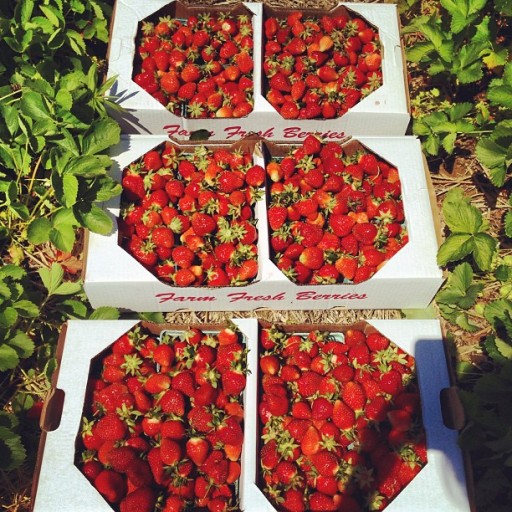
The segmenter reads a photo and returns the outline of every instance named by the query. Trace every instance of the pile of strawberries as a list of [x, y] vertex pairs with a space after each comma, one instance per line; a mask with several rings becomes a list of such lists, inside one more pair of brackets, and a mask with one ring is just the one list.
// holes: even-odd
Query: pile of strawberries
[[425, 435], [421, 419], [420, 398], [415, 374], [414, 359], [379, 332], [353, 327], [342, 334], [316, 330], [306, 334], [289, 333], [273, 325], [262, 330], [260, 337], [260, 372], [261, 400], [259, 404], [260, 436], [259, 461], [260, 487], [277, 510], [291, 512], [314, 511], [329, 511], [358, 512], [383, 510], [404, 489], [427, 462]]
[[234, 15], [203, 13], [196, 15], [189, 15], [185, 21], [170, 16], [160, 17], [156, 23], [143, 21], [137, 48], [140, 64], [135, 63], [133, 80], [175, 115], [190, 118], [237, 118], [245, 116], [253, 111], [253, 34], [252, 19], [249, 14]]
[[169, 141], [148, 152], [123, 170], [122, 179], [123, 192], [121, 216], [119, 227], [121, 245], [134, 257], [161, 280], [176, 286], [240, 286], [254, 280], [258, 272], [257, 245], [258, 234], [253, 206], [263, 194], [261, 187], [266, 177], [264, 168], [254, 164], [250, 152], [219, 148], [211, 149], [198, 145], [190, 153], [179, 149]]
[[319, 18], [314, 16], [306, 16], [300, 11], [294, 11], [283, 17], [268, 17], [264, 23], [265, 38], [263, 70], [267, 79], [266, 98], [285, 119], [330, 119], [339, 117], [382, 84], [381, 57], [379, 37], [376, 29], [359, 17], [342, 14], [332, 16], [324, 15]]
[[246, 385], [246, 350], [242, 334], [233, 325], [214, 332], [208, 332], [192, 327], [180, 332], [164, 332], [157, 338], [140, 325], [120, 337], [96, 361], [90, 378], [77, 462], [79, 468], [106, 500], [119, 512], [175, 512], [185, 510], [205, 510], [216, 512], [236, 509], [238, 501], [237, 485], [241, 469], [240, 461], [243, 439], [244, 408], [241, 395]]
[[290, 280], [299, 284], [359, 283], [368, 279], [387, 261], [408, 242], [408, 237], [404, 221], [404, 213], [399, 175], [396, 168], [362, 147], [351, 155], [344, 151], [343, 146], [335, 142], [323, 142], [314, 135], [308, 135], [301, 146], [295, 147], [282, 159], [274, 158], [265, 166], [270, 183], [268, 190], [268, 218], [270, 241], [274, 262]]

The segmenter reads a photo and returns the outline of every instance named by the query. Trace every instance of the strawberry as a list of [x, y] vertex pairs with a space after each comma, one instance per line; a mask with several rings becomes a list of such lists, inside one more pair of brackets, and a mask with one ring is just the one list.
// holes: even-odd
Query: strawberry
[[246, 384], [246, 376], [241, 370], [232, 369], [224, 372], [221, 377], [223, 389], [226, 395], [236, 396], [240, 395], [245, 388]]
[[121, 474], [116, 472], [116, 471], [105, 469], [98, 474], [94, 481], [94, 486], [103, 497], [110, 503], [118, 503], [125, 497], [127, 490], [127, 486], [125, 478]]
[[95, 433], [99, 438], [105, 441], [119, 441], [126, 435], [127, 427], [125, 423], [114, 413], [108, 413], [108, 414], [99, 419], [96, 424]]
[[155, 482], [153, 476], [151, 469], [147, 461], [140, 459], [135, 459], [132, 463], [127, 469], [126, 474], [128, 478], [129, 483], [137, 487], [146, 486], [153, 486]]
[[322, 379], [321, 376], [314, 372], [310, 371], [305, 371], [297, 381], [297, 390], [300, 395], [305, 398], [310, 397], [315, 394]]
[[199, 437], [192, 437], [187, 440], [185, 449], [188, 457], [193, 461], [196, 466], [201, 466], [204, 462], [210, 450], [210, 445], [206, 439]]
[[116, 447], [109, 451], [107, 458], [108, 464], [111, 468], [120, 473], [124, 473], [132, 462], [136, 459], [136, 453], [134, 449], [129, 447], [121, 446], [120, 447]]
[[354, 381], [348, 381], [343, 384], [341, 396], [342, 400], [357, 414], [361, 413], [366, 403], [366, 395], [363, 387], [358, 382]]
[[300, 444], [301, 452], [308, 457], [317, 454], [320, 450], [320, 444], [321, 438], [319, 433], [315, 426], [311, 425], [305, 432]]
[[333, 421], [336, 426], [342, 430], [347, 430], [351, 429], [354, 425], [355, 421], [355, 414], [353, 410], [341, 400], [336, 400], [333, 407]]
[[223, 443], [229, 445], [241, 445], [243, 441], [243, 431], [240, 425], [236, 419], [231, 416], [226, 419], [219, 427], [217, 427], [216, 433], [219, 440]]
[[369, 245], [373, 244], [378, 233], [377, 227], [374, 224], [366, 222], [368, 223], [360, 223], [353, 225], [352, 232], [354, 236], [357, 240], [365, 245]]
[[315, 270], [320, 268], [325, 262], [324, 255], [322, 250], [316, 246], [306, 247], [299, 257], [299, 261], [309, 269]]
[[197, 236], [203, 236], [211, 233], [217, 229], [217, 224], [213, 218], [209, 215], [200, 212], [196, 212], [192, 214], [191, 221], [191, 226]]
[[138, 488], [127, 494], [125, 498], [120, 502], [119, 506], [120, 512], [153, 512], [156, 502], [156, 493], [151, 487], [139, 487]]
[[312, 456], [311, 458], [314, 465], [319, 474], [326, 477], [331, 477], [335, 476], [338, 471], [339, 467], [339, 461], [338, 457], [335, 453], [325, 450], [321, 450]]

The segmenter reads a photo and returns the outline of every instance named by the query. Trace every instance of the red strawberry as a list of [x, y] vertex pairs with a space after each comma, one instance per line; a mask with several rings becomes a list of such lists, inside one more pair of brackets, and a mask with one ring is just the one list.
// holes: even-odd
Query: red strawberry
[[138, 487], [138, 488], [129, 493], [119, 504], [120, 512], [153, 512], [157, 498], [155, 490], [149, 487]]
[[219, 440], [223, 443], [229, 445], [241, 445], [243, 441], [243, 431], [239, 422], [235, 418], [231, 416], [224, 420], [218, 428], [217, 427], [216, 433]]
[[315, 426], [311, 425], [306, 431], [300, 445], [302, 453], [306, 456], [312, 456], [320, 451], [320, 444], [321, 438], [319, 433]]
[[203, 236], [209, 234], [213, 232], [217, 229], [217, 224], [213, 218], [209, 215], [200, 212], [196, 212], [192, 214], [191, 221], [191, 226], [197, 236]]
[[119, 503], [127, 493], [127, 486], [125, 478], [121, 474], [116, 472], [116, 471], [105, 469], [98, 474], [94, 481], [94, 486], [103, 497], [110, 503]]
[[341, 396], [342, 400], [357, 414], [361, 413], [366, 403], [366, 394], [363, 387], [358, 382], [354, 381], [348, 381], [343, 384]]
[[355, 414], [353, 410], [341, 400], [336, 400], [333, 407], [333, 414], [332, 418], [335, 425], [342, 430], [349, 430], [353, 428], [355, 423]]
[[109, 413], [98, 420], [96, 424], [95, 433], [97, 436], [105, 441], [118, 441], [124, 438], [127, 432], [127, 425], [114, 413]]
[[188, 457], [193, 461], [196, 466], [201, 466], [204, 462], [210, 450], [210, 446], [209, 442], [205, 439], [200, 437], [192, 437], [187, 440], [185, 449]]
[[280, 459], [280, 455], [277, 449], [277, 442], [273, 439], [272, 439], [263, 445], [260, 451], [260, 463], [263, 468], [267, 470], [271, 470], [276, 467]]
[[236, 369], [231, 369], [224, 372], [221, 377], [222, 384], [223, 390], [226, 395], [235, 396], [240, 395], [245, 388], [246, 384], [246, 378], [245, 374], [241, 371]]

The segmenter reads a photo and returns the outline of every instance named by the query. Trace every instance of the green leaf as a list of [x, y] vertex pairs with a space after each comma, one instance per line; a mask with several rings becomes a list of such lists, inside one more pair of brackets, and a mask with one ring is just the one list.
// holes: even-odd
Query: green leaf
[[508, 210], [505, 215], [504, 221], [504, 225], [505, 233], [507, 237], [512, 238], [512, 210]]
[[467, 309], [471, 307], [475, 304], [478, 295], [483, 288], [483, 284], [473, 282], [474, 274], [470, 265], [466, 261], [456, 266], [453, 271], [449, 276], [445, 286], [440, 290], [436, 296], [436, 301], [448, 304], [455, 304], [463, 309]]
[[82, 291], [82, 287], [81, 283], [75, 282], [64, 282], [59, 286], [57, 287], [53, 294], [62, 296], [67, 295], [76, 295]]
[[58, 224], [51, 228], [49, 239], [52, 243], [59, 249], [65, 252], [71, 252], [73, 248], [75, 241], [75, 230], [73, 225], [69, 224]]
[[77, 217], [81, 222], [82, 225], [93, 232], [105, 235], [111, 233], [113, 226], [113, 221], [110, 215], [101, 208], [94, 204], [90, 205], [87, 205], [87, 209], [77, 208], [75, 213]]
[[443, 216], [450, 230], [455, 233], [469, 233], [473, 234], [479, 232], [483, 224], [482, 215], [479, 209], [469, 204], [468, 198], [464, 197], [464, 192], [459, 188], [454, 188], [448, 192], [443, 202], [442, 209]]
[[459, 120], [463, 118], [469, 114], [473, 110], [474, 106], [472, 103], [466, 102], [460, 102], [462, 103], [457, 103], [450, 108], [448, 112], [450, 120], [453, 121]]
[[74, 30], [68, 29], [65, 33], [68, 41], [70, 45], [74, 52], [78, 55], [82, 55], [86, 53], [86, 48], [85, 43], [83, 37], [79, 33]]
[[0, 107], [0, 111], [4, 120], [6, 127], [11, 135], [14, 135], [17, 131], [19, 127], [19, 112], [17, 108], [12, 105], [3, 105]]
[[70, 92], [64, 89], [60, 88], [57, 92], [55, 98], [56, 103], [62, 108], [65, 110], [71, 110], [71, 109], [73, 105], [73, 98]]
[[469, 332], [475, 332], [479, 330], [479, 327], [471, 323], [466, 313], [462, 312], [461, 312], [457, 315], [455, 323], [460, 327], [466, 331]]
[[479, 268], [484, 271], [490, 269], [492, 264], [493, 259], [497, 251], [497, 240], [485, 233], [479, 233], [474, 236], [474, 243], [473, 256]]
[[0, 427], [0, 468], [5, 471], [10, 471], [20, 466], [26, 458], [26, 451], [22, 444], [20, 436], [14, 434], [11, 430], [4, 427]]
[[498, 337], [496, 337], [495, 340], [495, 347], [496, 349], [499, 353], [502, 359], [503, 360], [507, 360], [511, 361], [512, 359], [512, 345], [509, 343]]
[[[5, 371], [13, 369], [19, 364], [19, 357], [15, 349], [5, 344], [0, 344], [0, 371]], [[0, 429], [0, 435], [1, 433], [1, 427]]]
[[87, 317], [87, 306], [82, 302], [78, 300], [69, 299], [59, 302], [59, 310], [70, 318], [76, 318], [83, 319]]
[[77, 177], [71, 174], [66, 174], [62, 176], [63, 194], [63, 206], [70, 207], [76, 204], [78, 194], [79, 184]]
[[0, 267], [0, 279], [10, 278], [16, 280], [21, 280], [26, 274], [22, 267], [12, 264], [8, 264]]
[[512, 301], [504, 299], [499, 299], [487, 304], [484, 311], [484, 315], [488, 322], [492, 325], [495, 330], [498, 330], [500, 324], [506, 328], [508, 336], [512, 339]]
[[51, 118], [47, 107], [41, 94], [31, 91], [24, 91], [24, 92], [20, 101], [20, 108], [21, 112], [35, 120]]
[[495, 186], [500, 187], [504, 185], [506, 177], [506, 168], [505, 164], [507, 152], [507, 149], [489, 138], [483, 138], [478, 141], [475, 149], [475, 153], [479, 161], [486, 170], [488, 171], [490, 179]]
[[100, 307], [93, 311], [89, 317], [90, 320], [118, 320], [120, 316], [118, 309], [112, 307], [108, 307]]
[[58, 27], [64, 24], [64, 19], [62, 13], [56, 8], [50, 5], [47, 6], [41, 5], [39, 7], [46, 17], [52, 24], [54, 27]]
[[474, 247], [474, 242], [472, 236], [468, 234], [451, 234], [446, 239], [441, 245], [438, 251], [437, 260], [438, 265], [443, 266], [450, 262], [460, 260], [469, 254], [470, 254]]
[[442, 143], [443, 148], [448, 154], [452, 154], [455, 144], [457, 137], [457, 133], [452, 133], [447, 135], [443, 138]]
[[15, 308], [20, 317], [28, 318], [33, 318], [39, 316], [40, 311], [37, 305], [30, 301], [25, 299], [23, 299], [13, 303], [14, 310]]
[[103, 118], [92, 125], [90, 133], [85, 135], [82, 142], [82, 148], [84, 153], [88, 155], [92, 155], [100, 153], [118, 143], [120, 139], [120, 126], [112, 118]]
[[65, 173], [69, 173], [77, 176], [81, 176], [87, 178], [92, 178], [106, 173], [99, 156], [91, 156], [83, 155], [71, 159], [66, 166]]
[[45, 287], [49, 295], [53, 295], [55, 291], [62, 283], [64, 275], [64, 271], [62, 267], [59, 263], [53, 262], [50, 268], [44, 267], [40, 268], [38, 272]]
[[17, 21], [18, 19], [22, 26], [29, 21], [32, 15], [33, 11], [35, 5], [34, 0], [20, 0], [16, 5], [14, 16]]
[[[0, 309], [0, 326], [6, 328], [10, 328], [14, 326], [18, 320], [18, 314], [15, 308], [9, 306], [4, 308], [5, 309]], [[1, 364], [1, 351], [0, 353], [0, 366]], [[0, 369], [1, 372], [1, 366]]]
[[19, 357], [24, 359], [29, 357], [33, 354], [35, 347], [33, 340], [25, 333], [21, 331], [17, 331], [13, 337], [9, 340], [9, 345], [17, 351]]
[[139, 313], [138, 317], [144, 320], [155, 323], [164, 323], [165, 319], [162, 313], [158, 312], [147, 312], [143, 313]]
[[434, 45], [430, 42], [419, 42], [410, 47], [406, 49], [406, 57], [408, 61], [415, 63], [421, 62], [428, 54], [434, 50]]

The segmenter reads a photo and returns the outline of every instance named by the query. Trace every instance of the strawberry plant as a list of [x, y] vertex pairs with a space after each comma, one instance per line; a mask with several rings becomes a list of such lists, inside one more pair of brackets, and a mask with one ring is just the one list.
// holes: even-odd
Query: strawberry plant
[[275, 326], [264, 328], [260, 334], [260, 399], [258, 409], [260, 424], [259, 474], [261, 488], [277, 510], [384, 510], [421, 470], [427, 462], [425, 433], [421, 421], [420, 398], [415, 375], [414, 359], [379, 332], [350, 327], [343, 332], [312, 331], [305, 334], [285, 331]]
[[164, 331], [157, 335], [139, 325], [120, 337], [92, 362], [82, 428], [79, 438], [76, 464], [85, 476], [115, 510], [122, 512], [152, 512], [158, 502], [164, 511], [184, 510], [186, 506], [207, 510], [236, 510], [238, 505], [237, 485], [241, 470], [241, 454], [244, 437], [243, 431], [244, 411], [242, 395], [246, 384], [247, 364], [243, 336], [234, 324], [211, 332], [193, 326], [181, 331]]
[[382, 85], [381, 52], [379, 36], [377, 30], [363, 19], [345, 10], [338, 10], [331, 15], [307, 14], [301, 11], [295, 11], [285, 14], [269, 12], [264, 22], [264, 55], [263, 70], [266, 78], [265, 97], [284, 119], [331, 119], [340, 117], [361, 100]]
[[292, 281], [299, 284], [359, 283], [368, 279], [408, 242], [398, 169], [361, 146], [352, 151], [335, 142], [324, 142], [314, 135], [308, 135], [301, 146], [292, 146], [283, 158], [271, 157], [266, 166], [268, 178], [268, 208], [267, 212], [272, 259], [279, 269]]
[[[413, 1], [402, 2], [402, 20], [411, 75], [411, 103], [413, 107], [412, 131], [420, 137], [433, 171], [433, 179], [443, 183], [443, 177], [453, 173], [458, 185], [443, 196], [442, 211], [447, 232], [438, 254], [438, 263], [445, 268], [447, 280], [437, 295], [435, 302], [455, 351], [461, 395], [467, 416], [467, 423], [461, 434], [461, 445], [470, 457], [475, 485], [475, 497], [477, 510], [502, 511], [512, 495], [508, 437], [512, 424], [507, 410], [511, 353], [510, 307], [512, 275], [510, 265], [511, 211], [510, 186], [512, 104], [510, 100], [512, 68], [510, 61], [510, 2], [464, 1], [417, 2]], [[460, 175], [460, 162], [467, 167]]]
[[253, 109], [253, 35], [252, 16], [249, 11], [238, 13], [220, 12], [190, 12], [184, 19], [170, 15], [144, 20], [140, 24], [137, 46], [137, 55], [134, 67], [133, 81], [171, 112], [181, 117], [194, 118], [237, 118], [247, 116]]
[[[111, 162], [105, 151], [119, 139], [119, 126], [107, 116], [105, 107], [111, 101], [103, 95], [112, 82], [102, 84], [104, 56], [108, 39], [108, 23], [112, 8], [108, 2], [55, 0], [40, 2], [22, 0], [1, 4], [0, 12], [0, 256], [2, 263], [0, 270], [0, 404], [2, 408], [0, 427], [0, 477], [4, 478], [4, 471], [15, 469], [24, 463], [32, 464], [38, 438], [37, 421], [54, 366], [53, 354], [61, 324], [68, 318], [86, 318], [92, 314], [76, 275], [80, 266], [75, 244], [83, 227], [106, 234], [112, 227], [111, 221], [96, 204], [120, 193], [121, 188], [107, 175]], [[118, 315], [116, 311], [105, 310], [94, 313], [97, 317]], [[12, 493], [2, 493], [2, 506], [7, 501]]]

